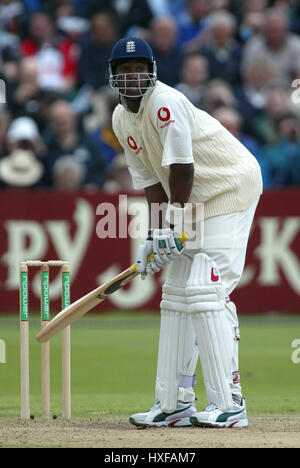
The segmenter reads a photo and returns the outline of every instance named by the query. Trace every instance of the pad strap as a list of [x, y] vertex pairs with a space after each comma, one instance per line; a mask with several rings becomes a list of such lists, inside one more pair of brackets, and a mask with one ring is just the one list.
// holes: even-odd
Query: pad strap
[[195, 387], [196, 385], [196, 375], [190, 376], [188, 376], [184, 375], [183, 377], [182, 375], [179, 383], [179, 387], [189, 388], [190, 387]]

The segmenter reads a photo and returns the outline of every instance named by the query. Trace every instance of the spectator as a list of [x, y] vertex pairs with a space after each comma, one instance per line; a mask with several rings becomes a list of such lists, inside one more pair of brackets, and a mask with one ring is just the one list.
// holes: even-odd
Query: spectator
[[118, 23], [117, 19], [111, 12], [106, 10], [94, 14], [91, 20], [91, 32], [82, 40], [81, 47], [81, 51], [79, 61], [79, 76], [81, 84], [88, 84], [95, 90], [108, 84], [108, 76], [107, 65], [111, 50], [112, 47], [119, 34], [118, 27]]
[[136, 191], [133, 187], [132, 179], [128, 170], [126, 162], [124, 152], [120, 152], [113, 160], [110, 169], [108, 173], [108, 177], [106, 182], [103, 188], [105, 192], [114, 194], [117, 193], [128, 193], [132, 192], [136, 193]]
[[63, 2], [56, 8], [55, 15], [56, 20], [55, 23], [57, 31], [61, 37], [58, 43], [60, 51], [63, 53], [64, 61], [65, 74], [73, 80], [74, 86], [77, 84], [78, 72], [78, 60], [80, 49], [80, 41], [84, 34], [88, 33], [90, 26], [90, 22], [86, 19], [75, 16], [74, 11], [73, 4], [70, 2], [65, 3]]
[[39, 128], [41, 135], [43, 135], [48, 129], [49, 124], [48, 117], [49, 109], [53, 102], [57, 101], [61, 97], [60, 93], [51, 92], [51, 91], [40, 90], [37, 96], [36, 105], [36, 110], [31, 115], [36, 122]]
[[43, 140], [41, 136], [36, 122], [32, 119], [26, 116], [22, 116], [15, 119], [11, 121], [7, 134], [7, 140], [8, 148], [10, 151], [17, 148], [26, 149], [31, 149], [37, 154], [41, 156], [44, 154], [45, 148]]
[[265, 16], [265, 22], [263, 34], [254, 36], [246, 45], [243, 53], [242, 66], [242, 70], [244, 74], [253, 66], [253, 63], [258, 61], [267, 65], [270, 71], [270, 84], [274, 84], [278, 86], [282, 86], [286, 88], [290, 87], [291, 81], [300, 75], [300, 39], [289, 31], [289, 24], [285, 15], [279, 11], [273, 10], [269, 10]]
[[10, 33], [15, 34], [20, 34], [20, 18], [24, 11], [24, 7], [21, 1], [11, 0], [1, 1], [0, 12], [0, 20], [2, 21], [4, 29]]
[[[150, 25], [153, 18], [153, 13], [148, 0], [130, 0], [126, 2], [121, 2], [115, 1], [113, 2], [116, 6], [119, 15], [120, 27], [121, 35], [132, 34], [137, 34], [137, 31], [134, 32], [133, 29], [143, 29], [147, 30], [150, 29]], [[124, 6], [127, 2], [128, 5], [125, 11]], [[121, 5], [123, 10], [121, 10]]]
[[207, 59], [199, 54], [195, 53], [186, 56], [182, 62], [180, 70], [180, 82], [174, 87], [183, 93], [196, 107], [201, 108], [203, 104], [203, 98], [205, 91], [205, 86], [207, 82], [209, 74], [209, 65]]
[[265, 10], [267, 2], [266, 0], [260, 0], [252, 1], [246, 0], [243, 5], [241, 16], [237, 33], [237, 36], [239, 40], [243, 45], [255, 35], [263, 33], [264, 24], [265, 20]]
[[1, 75], [5, 77], [5, 70], [3, 70], [7, 62], [16, 62], [20, 59], [21, 55], [20, 46], [20, 41], [18, 36], [14, 34], [8, 32], [4, 30], [3, 24], [0, 18], [0, 67]]
[[266, 160], [262, 156], [261, 150], [260, 146], [256, 140], [252, 137], [243, 132], [243, 123], [242, 116], [234, 109], [226, 107], [223, 107], [216, 110], [214, 117], [247, 148], [256, 158], [260, 165], [262, 171], [262, 175], [265, 189], [270, 188], [271, 182], [270, 172], [268, 164]]
[[152, 8], [148, 0], [86, 0], [83, 1], [79, 0], [75, 0], [75, 11], [77, 15], [88, 19], [92, 18], [95, 14], [101, 10], [106, 10], [111, 12], [117, 19], [119, 26], [120, 35], [123, 36], [129, 33], [129, 31], [132, 27], [136, 27], [148, 29], [153, 16]]
[[34, 188], [43, 186], [43, 180], [44, 168], [39, 156], [39, 152], [42, 148], [41, 141], [37, 125], [33, 120], [27, 117], [21, 117], [14, 120], [10, 126], [7, 135], [7, 140], [9, 155], [0, 159], [0, 187], [19, 187]]
[[77, 44], [81, 36], [89, 31], [89, 21], [83, 18], [73, 16], [73, 12], [72, 7], [69, 12], [68, 9], [72, 4], [61, 4], [59, 8], [57, 8], [56, 13], [56, 24], [57, 30], [70, 39], [71, 44]]
[[75, 191], [80, 189], [84, 186], [84, 182], [86, 175], [86, 168], [84, 164], [76, 159], [73, 155], [66, 155], [59, 158], [55, 163], [53, 169], [53, 187], [60, 190]]
[[100, 92], [95, 94], [92, 101], [93, 107], [93, 112], [86, 116], [84, 120], [85, 129], [94, 141], [106, 162], [108, 169], [112, 165], [115, 157], [123, 151], [122, 146], [121, 146], [112, 129], [112, 116], [114, 109], [118, 103], [118, 96], [111, 88], [104, 88], [100, 90]]
[[253, 122], [254, 134], [260, 143], [263, 144], [273, 143], [277, 138], [277, 134], [278, 122], [282, 117], [291, 112], [291, 105], [289, 93], [284, 90], [280, 88], [275, 88], [270, 90], [267, 96], [266, 104], [265, 108], [265, 112], [258, 116]]
[[292, 114], [288, 114], [277, 121], [276, 129], [277, 135], [276, 141], [267, 145], [262, 149], [263, 155], [269, 165], [270, 169], [273, 187], [280, 187], [300, 185], [300, 130], [298, 121]]
[[83, 132], [79, 127], [77, 117], [73, 111], [70, 103], [64, 100], [56, 100], [50, 107], [48, 116], [49, 132], [44, 137], [48, 151], [47, 157], [45, 159], [47, 182], [49, 186], [54, 186], [53, 173], [54, 165], [60, 157], [72, 154], [73, 158], [85, 166], [86, 170], [86, 174], [82, 185], [92, 185], [96, 187], [101, 187], [105, 181], [106, 173], [106, 165], [104, 160], [98, 149], [90, 137]]
[[300, 32], [300, 6], [299, 1], [281, 0], [272, 0], [271, 3], [272, 7], [282, 11], [286, 16], [289, 20], [291, 27], [291, 31], [295, 33], [295, 34], [299, 34]]
[[[148, 3], [154, 17], [167, 16], [173, 16], [173, 11], [171, 8], [171, 2], [168, 0], [148, 0]], [[179, 5], [175, 5], [175, 10], [179, 8]]]
[[210, 79], [216, 79], [221, 78], [233, 85], [241, 82], [240, 72], [240, 65], [242, 52], [239, 44], [235, 39], [236, 25], [236, 21], [233, 15], [225, 10], [221, 10], [215, 12], [208, 16], [207, 21], [209, 25], [210, 31], [209, 35], [205, 43], [199, 51], [203, 55], [208, 59], [210, 70]]
[[231, 86], [222, 80], [211, 80], [208, 84], [205, 92], [203, 98], [203, 109], [212, 115], [218, 107], [230, 107], [234, 108], [237, 106], [237, 102], [234, 96]]
[[232, 0], [210, 0], [208, 3], [208, 12], [209, 14], [215, 11], [224, 10], [231, 10], [231, 6]]
[[171, 86], [175, 86], [179, 79], [179, 70], [181, 62], [181, 51], [177, 44], [178, 32], [176, 24], [172, 17], [156, 17], [151, 24], [151, 45], [158, 69], [158, 79]]
[[207, 26], [206, 17], [208, 9], [208, 0], [187, 0], [185, 6], [184, 14], [180, 17], [178, 25], [179, 27], [179, 41], [180, 45], [184, 45], [185, 49], [190, 52], [194, 46], [194, 41], [198, 45], [201, 38], [207, 30]]
[[270, 91], [270, 69], [266, 64], [258, 62], [254, 62], [244, 75], [244, 79], [241, 84], [234, 87], [234, 93], [238, 103], [238, 108], [241, 114], [247, 116], [247, 122], [246, 122], [248, 133], [255, 134], [255, 126], [256, 118], [264, 116], [268, 95]]
[[234, 12], [236, 16], [238, 22], [242, 22], [243, 17], [246, 15], [254, 13], [259, 13], [264, 14], [264, 13], [268, 7], [268, 0], [244, 0], [241, 2], [238, 0], [234, 2]]
[[30, 24], [30, 36], [22, 41], [21, 45], [23, 56], [33, 56], [37, 59], [38, 75], [38, 84], [40, 89], [62, 93], [68, 92], [74, 88], [77, 78], [75, 73], [76, 67], [74, 63], [74, 58], [72, 57], [71, 44], [67, 45], [65, 40], [59, 40], [54, 22], [49, 15], [43, 12], [37, 12], [32, 16]]
[[[162, 2], [159, 0], [149, 0], [149, 3], [154, 13], [154, 16], [166, 16], [170, 15], [174, 17], [176, 21], [181, 21], [185, 16], [186, 4], [186, 0], [163, 0]], [[162, 3], [164, 7], [164, 9], [161, 13], [157, 13], [159, 7], [163, 8], [162, 7]], [[160, 6], [157, 6], [155, 10], [155, 8], [154, 4]]]
[[18, 78], [11, 87], [10, 91], [7, 92], [7, 102], [12, 112], [15, 117], [23, 115], [33, 116], [33, 115], [37, 110], [38, 106], [39, 92], [40, 90], [38, 82], [38, 65], [35, 57], [24, 57], [19, 63], [19, 68]]

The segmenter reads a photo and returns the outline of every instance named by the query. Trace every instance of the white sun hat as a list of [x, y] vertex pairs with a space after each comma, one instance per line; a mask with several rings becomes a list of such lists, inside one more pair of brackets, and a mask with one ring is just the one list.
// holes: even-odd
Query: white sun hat
[[1, 159], [0, 160], [0, 178], [8, 185], [20, 187], [30, 187], [40, 180], [43, 174], [44, 170], [42, 163], [37, 159], [31, 150], [16, 149], [9, 155]]

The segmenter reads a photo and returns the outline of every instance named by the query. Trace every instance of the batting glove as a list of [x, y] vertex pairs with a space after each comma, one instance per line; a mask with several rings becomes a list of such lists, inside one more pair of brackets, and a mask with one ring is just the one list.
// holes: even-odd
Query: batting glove
[[142, 279], [144, 279], [146, 275], [146, 269], [148, 262], [148, 258], [153, 252], [153, 241], [152, 230], [149, 230], [147, 239], [142, 242], [139, 247], [137, 255], [136, 266], [138, 272], [142, 274]]
[[163, 229], [158, 229], [154, 230], [153, 237], [153, 251], [154, 259], [155, 263], [158, 267], [163, 268], [169, 264], [173, 260], [182, 253], [183, 247], [178, 237], [178, 233], [174, 231], [170, 228], [165, 228]]

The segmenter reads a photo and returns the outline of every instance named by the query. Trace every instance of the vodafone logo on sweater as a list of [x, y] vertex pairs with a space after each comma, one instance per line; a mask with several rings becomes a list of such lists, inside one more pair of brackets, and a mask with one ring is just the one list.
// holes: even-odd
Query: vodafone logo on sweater
[[129, 136], [127, 140], [128, 144], [133, 150], [137, 150], [138, 148], [138, 146], [133, 137]]
[[138, 147], [138, 145], [132, 136], [130, 136], [127, 138], [127, 142], [130, 148], [134, 151], [137, 156], [142, 149], [142, 147]]
[[158, 111], [158, 118], [161, 122], [165, 122], [164, 123], [160, 128], [163, 128], [175, 122], [175, 120], [171, 120], [171, 114], [170, 110], [166, 107], [161, 107]]

